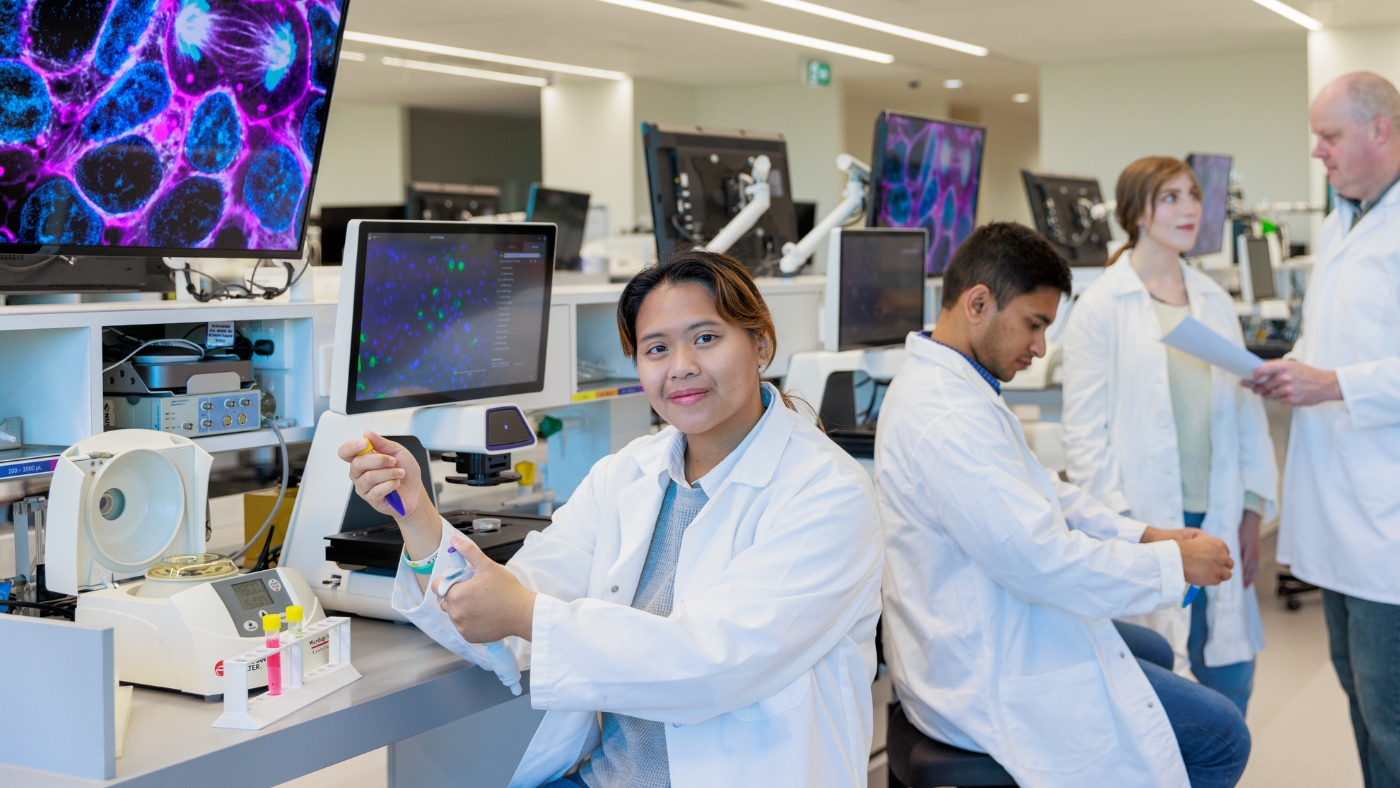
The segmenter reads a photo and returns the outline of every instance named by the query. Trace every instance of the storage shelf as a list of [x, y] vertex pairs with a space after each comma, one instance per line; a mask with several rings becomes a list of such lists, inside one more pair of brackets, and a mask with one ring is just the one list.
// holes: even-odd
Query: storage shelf
[[[194, 442], [210, 453], [261, 448], [279, 445], [276, 436], [272, 429], [261, 429], [251, 431], [193, 438]], [[288, 444], [312, 440], [315, 430], [314, 426], [299, 426], [282, 429], [284, 439]]]

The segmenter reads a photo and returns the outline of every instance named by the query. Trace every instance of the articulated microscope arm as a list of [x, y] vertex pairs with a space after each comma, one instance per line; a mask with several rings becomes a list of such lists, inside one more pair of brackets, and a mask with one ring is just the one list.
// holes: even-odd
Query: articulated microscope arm
[[832, 230], [842, 225], [865, 204], [867, 187], [871, 177], [870, 167], [847, 154], [837, 156], [837, 168], [849, 175], [842, 202], [796, 244], [789, 243], [784, 246], [780, 267], [782, 274], [794, 274], [807, 261]]

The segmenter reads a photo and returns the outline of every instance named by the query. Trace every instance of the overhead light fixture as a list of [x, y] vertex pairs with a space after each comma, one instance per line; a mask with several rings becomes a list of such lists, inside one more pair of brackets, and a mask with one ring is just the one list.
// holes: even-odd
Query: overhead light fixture
[[599, 0], [610, 4], [755, 36], [848, 56], [883, 64], [894, 63], [893, 55], [775, 29], [682, 9], [645, 0]]
[[847, 23], [933, 45], [950, 49], [977, 56], [986, 56], [990, 52], [987, 48], [880, 21], [800, 0], [761, 0], [767, 3]]
[[1031, 95], [1027, 93], [1017, 93], [1012, 95], [1012, 101], [1015, 103], [1028, 103], [1031, 99]]
[[963, 82], [959, 79], [947, 79], [942, 82], [944, 88], [949, 89], [959, 89], [963, 87]]
[[1253, 0], [1258, 4], [1279, 15], [1311, 31], [1319, 31], [1323, 29], [1323, 24], [1319, 21], [1278, 0]]
[[441, 55], [561, 73], [619, 81], [628, 80], [628, 75], [622, 72], [598, 69], [480, 51], [374, 34], [347, 31], [343, 34], [345, 40]]
[[367, 57], [365, 54], [360, 52], [342, 49], [340, 53], [340, 59], [361, 62], [366, 61]]
[[542, 78], [429, 62], [385, 56], [380, 58], [380, 63], [384, 65], [422, 71], [488, 80], [524, 85], [542, 88], [548, 86], [548, 81]]

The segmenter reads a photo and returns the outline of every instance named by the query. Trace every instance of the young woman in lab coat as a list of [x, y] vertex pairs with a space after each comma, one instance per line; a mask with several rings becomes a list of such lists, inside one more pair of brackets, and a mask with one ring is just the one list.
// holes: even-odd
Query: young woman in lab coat
[[[384, 514], [394, 515], [384, 496], [397, 489], [408, 514], [397, 518], [406, 543], [392, 603], [431, 637], [469, 661], [490, 665], [481, 644], [505, 638], [530, 674], [531, 703], [548, 711], [516, 771], [510, 786], [673, 786], [677, 787], [864, 786], [873, 727], [871, 689], [883, 554], [870, 478], [760, 376], [776, 350], [775, 326], [755, 284], [737, 260], [698, 249], [644, 271], [628, 284], [619, 302], [618, 320], [624, 351], [634, 359], [650, 404], [671, 426], [599, 461], [545, 531], [532, 535], [505, 567], [497, 566], [441, 519], [422, 488], [413, 458], [400, 445], [368, 433], [376, 453], [358, 458], [364, 439], [340, 447], [359, 494]], [[476, 573], [437, 598], [442, 561], [429, 576], [410, 570], [453, 544]]]
[[1277, 471], [1262, 402], [1226, 372], [1162, 344], [1160, 338], [1189, 315], [1240, 346], [1244, 339], [1229, 295], [1210, 278], [1183, 263], [1181, 256], [1195, 245], [1201, 219], [1200, 189], [1189, 166], [1173, 157], [1147, 157], [1131, 163], [1118, 179], [1116, 217], [1130, 237], [1101, 277], [1079, 297], [1064, 337], [1063, 429], [1068, 478], [1112, 508], [1162, 529], [1197, 527], [1227, 542], [1240, 570], [1219, 586], [1202, 590], [1189, 609], [1169, 608], [1129, 619], [1156, 629], [1172, 643], [1180, 673], [1188, 663], [1198, 681], [1227, 695], [1244, 713], [1252, 688], [1255, 655], [1263, 646], [1263, 632], [1252, 584], [1259, 565], [1260, 520], [1273, 516]]

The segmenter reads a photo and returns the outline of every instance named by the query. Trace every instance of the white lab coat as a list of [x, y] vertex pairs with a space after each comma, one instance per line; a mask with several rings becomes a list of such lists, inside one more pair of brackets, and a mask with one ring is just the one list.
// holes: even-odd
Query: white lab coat
[[[675, 577], [673, 612], [666, 618], [630, 608], [667, 486], [670, 451], [683, 437], [674, 427], [635, 441], [620, 452], [599, 461], [547, 529], [531, 536], [506, 566], [538, 595], [533, 618], [533, 643], [507, 639], [530, 672], [532, 707], [549, 710], [510, 782], [511, 788], [533, 788], [563, 774], [595, 749], [599, 741], [598, 711], [608, 711], [664, 722], [671, 783], [675, 788], [864, 787], [873, 729], [871, 687], [876, 667], [874, 643], [883, 553], [869, 475], [816, 428], [787, 409], [773, 389], [772, 403], [747, 449], [684, 534]], [[393, 604], [436, 641], [477, 665], [490, 665], [483, 648], [465, 643], [431, 594], [425, 600], [412, 574], [400, 567]]]
[[1344, 400], [1294, 409], [1285, 473], [1278, 557], [1297, 577], [1328, 589], [1386, 604], [1400, 604], [1400, 432], [1400, 188], [1394, 188], [1349, 231], [1352, 208], [1344, 203], [1325, 220], [1303, 307], [1303, 332], [1290, 356], [1306, 364], [1336, 372]]
[[[1079, 297], [1064, 336], [1063, 434], [1068, 478], [1113, 509], [1160, 528], [1183, 528], [1180, 462], [1169, 384], [1166, 346], [1159, 341], [1163, 333], [1150, 294], [1125, 254]], [[1228, 372], [1211, 367], [1211, 449], [1208, 505], [1202, 530], [1225, 541], [1237, 563], [1240, 559], [1239, 528], [1246, 490], [1266, 500], [1265, 520], [1273, 519], [1278, 474], [1263, 403]], [[1238, 568], [1227, 582], [1206, 589], [1209, 633], [1205, 648], [1206, 665], [1215, 667], [1249, 661], [1265, 645], [1255, 590], [1245, 588]], [[1192, 316], [1242, 347], [1243, 335], [1229, 295], [1203, 273], [1181, 263]], [[1179, 674], [1187, 671], [1190, 610], [1174, 606], [1133, 619], [1162, 633], [1174, 647]]]
[[1149, 611], [1161, 605], [1179, 604], [1185, 589], [1180, 551], [1175, 542], [1137, 543], [1146, 525], [1120, 516], [1042, 467], [1028, 446], [1017, 417], [959, 353], [912, 333], [906, 343], [910, 356], [893, 381], [884, 400], [876, 438], [876, 488], [887, 541], [883, 590], [885, 655], [898, 693], [913, 724], [927, 735], [962, 748], [988, 752], [1025, 788], [1101, 786], [1189, 786], [1172, 727], [1148, 680], [1112, 624], [1112, 617]]

